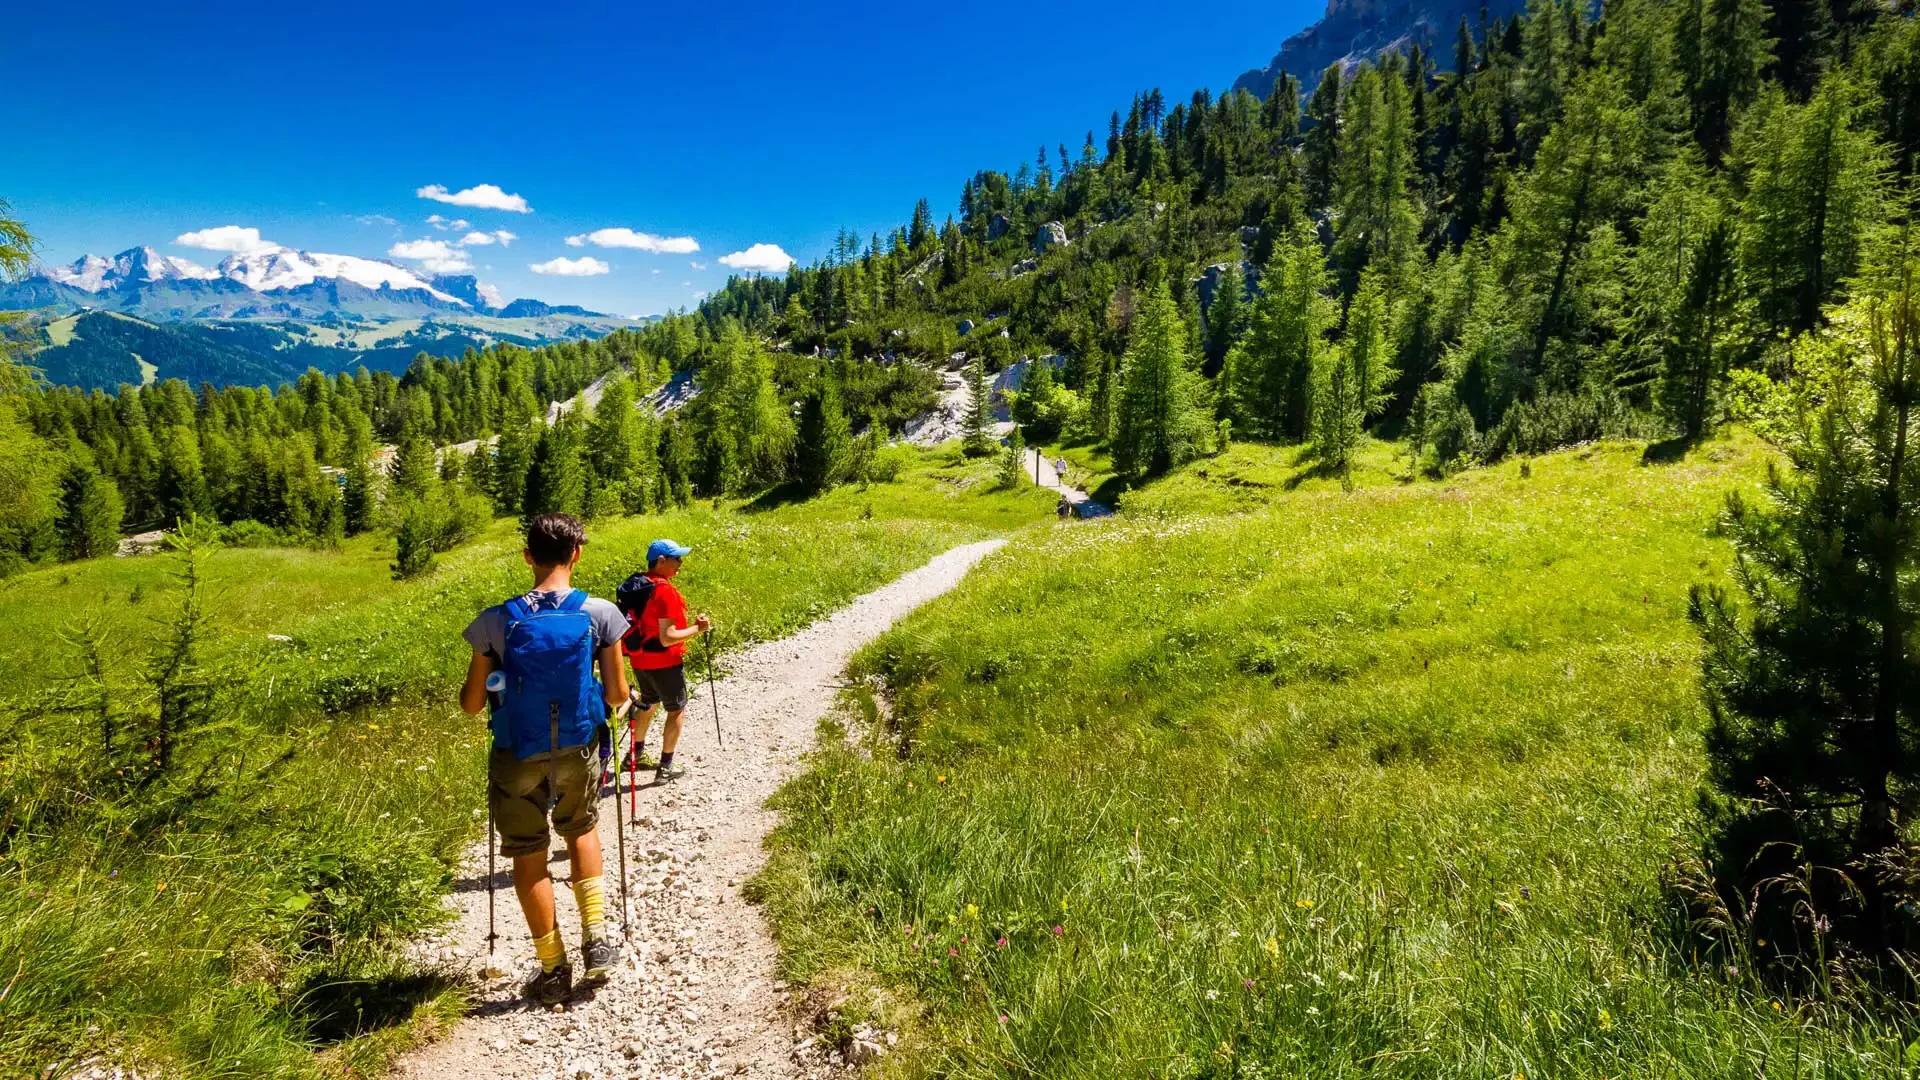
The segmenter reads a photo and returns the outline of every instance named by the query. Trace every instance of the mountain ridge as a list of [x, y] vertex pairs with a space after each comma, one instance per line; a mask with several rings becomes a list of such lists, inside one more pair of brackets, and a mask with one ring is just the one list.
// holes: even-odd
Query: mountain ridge
[[457, 313], [513, 318], [512, 310], [611, 318], [582, 307], [525, 299], [503, 303], [472, 275], [423, 276], [391, 262], [280, 247], [230, 255], [212, 268], [142, 245], [108, 256], [88, 254], [68, 264], [40, 268], [20, 282], [0, 283], [0, 310], [51, 308], [61, 314], [98, 308], [152, 319], [311, 318], [342, 315], [382, 318]]
[[1309, 92], [1329, 65], [1339, 61], [1346, 68], [1385, 52], [1416, 44], [1429, 53], [1451, 40], [1462, 18], [1466, 18], [1479, 38], [1482, 24], [1496, 18], [1507, 18], [1524, 9], [1526, 0], [1329, 0], [1320, 20], [1286, 38], [1277, 54], [1265, 67], [1248, 70], [1235, 79], [1231, 89], [1246, 90], [1264, 99], [1271, 92], [1282, 71], [1301, 81], [1303, 94]]

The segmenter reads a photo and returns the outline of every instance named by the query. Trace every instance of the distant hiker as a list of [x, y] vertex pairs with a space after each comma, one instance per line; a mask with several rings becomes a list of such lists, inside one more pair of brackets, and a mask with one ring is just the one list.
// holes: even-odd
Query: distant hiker
[[[619, 597], [631, 625], [623, 645], [632, 665], [638, 692], [637, 714], [630, 719], [631, 744], [628, 768], [654, 768], [656, 782], [670, 781], [685, 775], [685, 768], [673, 762], [688, 697], [684, 665], [685, 642], [712, 629], [711, 619], [702, 613], [689, 624], [686, 601], [672, 581], [691, 549], [670, 539], [657, 539], [648, 546], [646, 573], [633, 575], [620, 588]], [[661, 749], [657, 761], [644, 757], [644, 743], [656, 708], [664, 706], [667, 715], [661, 734]]]
[[1064, 519], [1070, 515], [1071, 511], [1071, 504], [1066, 496], [1062, 494], [1057, 501], [1056, 506], [1056, 512], [1057, 516]]
[[574, 892], [582, 920], [584, 982], [603, 981], [619, 959], [619, 945], [607, 921], [597, 817], [600, 771], [595, 748], [608, 706], [625, 706], [629, 693], [619, 650], [628, 623], [613, 604], [571, 587], [571, 577], [587, 539], [580, 523], [569, 514], [537, 515], [527, 526], [523, 556], [532, 570], [533, 589], [481, 612], [464, 631], [474, 653], [460, 696], [461, 708], [472, 715], [491, 704], [492, 748], [489, 759], [488, 804], [500, 835], [500, 853], [512, 859], [512, 877], [542, 970], [526, 987], [528, 994], [549, 1005], [565, 999], [572, 987], [572, 971], [557, 922], [552, 882], [548, 872], [548, 820], [568, 845]]

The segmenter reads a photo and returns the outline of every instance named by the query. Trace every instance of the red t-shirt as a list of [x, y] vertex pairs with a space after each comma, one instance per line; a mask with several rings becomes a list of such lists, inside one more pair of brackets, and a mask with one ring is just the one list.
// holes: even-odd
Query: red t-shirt
[[[668, 580], [649, 574], [655, 587], [637, 622], [642, 639], [654, 639], [660, 619], [667, 619], [670, 627], [683, 630], [688, 627], [686, 604], [682, 595]], [[683, 663], [686, 646], [684, 641], [669, 645], [663, 650], [646, 649], [629, 652], [631, 663], [635, 670], [654, 670], [672, 667]]]

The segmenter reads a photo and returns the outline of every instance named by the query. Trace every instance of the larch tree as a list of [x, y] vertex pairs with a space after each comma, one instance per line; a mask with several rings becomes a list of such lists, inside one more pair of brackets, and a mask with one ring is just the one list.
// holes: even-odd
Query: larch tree
[[1336, 304], [1327, 295], [1330, 279], [1318, 241], [1305, 227], [1295, 229], [1278, 245], [1263, 277], [1263, 291], [1253, 304], [1246, 332], [1228, 353], [1222, 377], [1228, 408], [1238, 434], [1270, 439], [1302, 439], [1309, 433], [1312, 375], [1328, 345], [1325, 337], [1337, 318]]

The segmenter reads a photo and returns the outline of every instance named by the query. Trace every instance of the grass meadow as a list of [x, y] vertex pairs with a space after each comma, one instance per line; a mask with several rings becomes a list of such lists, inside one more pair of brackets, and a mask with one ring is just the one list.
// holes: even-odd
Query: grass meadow
[[1710, 528], [1728, 490], [1758, 486], [1767, 451], [1737, 433], [1668, 464], [1646, 464], [1641, 444], [1603, 443], [1433, 481], [1409, 481], [1390, 447], [1369, 447], [1352, 493], [1304, 473], [1294, 451], [1243, 445], [1122, 497], [1118, 520], [1036, 526], [980, 566], [968, 585], [914, 614], [855, 659], [858, 673], [885, 679], [887, 701], [853, 700], [848, 735], [830, 730], [806, 775], [783, 790], [774, 862], [760, 880], [793, 975], [848, 992], [846, 1009], [900, 1027], [907, 1035], [879, 1072], [886, 1077], [1868, 1077], [1909, 1075], [1915, 1026], [1775, 999], [1738, 966], [1694, 962], [1701, 943], [1675, 914], [1662, 878], [1693, 850], [1694, 794], [1702, 768], [1696, 638], [1684, 615], [1688, 585], [1723, 577], [1732, 554]]
[[[66, 640], [85, 622], [101, 645], [107, 699], [123, 720], [152, 707], [142, 664], [179, 610], [171, 556], [110, 559], [38, 570], [0, 583], [0, 615], [12, 632], [0, 641], [0, 1059], [1, 1075], [59, 1073], [94, 1055], [141, 1066], [146, 1076], [369, 1076], [398, 1048], [461, 1006], [458, 988], [405, 962], [400, 945], [439, 917], [455, 857], [482, 829], [483, 723], [458, 713], [453, 694], [467, 658], [459, 633], [474, 611], [526, 586], [514, 523], [501, 521], [416, 581], [390, 581], [391, 540], [358, 538], [337, 551], [225, 550], [205, 557], [209, 637], [200, 650], [217, 720], [181, 744], [176, 782], [164, 793], [103, 788], [94, 718], [54, 711], [75, 694], [80, 655]], [[577, 583], [603, 596], [640, 562], [647, 541], [666, 534], [694, 546], [682, 583], [695, 607], [714, 613], [724, 647], [783, 634], [955, 544], [1047, 517], [1054, 500], [1037, 490], [992, 491], [992, 466], [941, 453], [902, 454], [895, 482], [840, 489], [812, 502], [713, 506], [593, 523]]]

